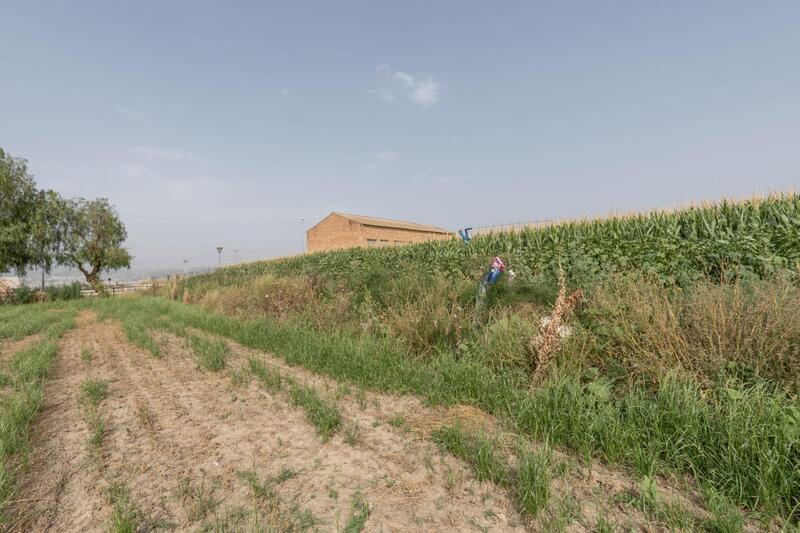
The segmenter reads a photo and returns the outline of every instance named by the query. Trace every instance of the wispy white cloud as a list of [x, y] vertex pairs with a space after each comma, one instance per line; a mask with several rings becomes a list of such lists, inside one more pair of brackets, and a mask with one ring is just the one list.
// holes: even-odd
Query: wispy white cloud
[[423, 108], [428, 108], [441, 100], [441, 84], [428, 74], [417, 76], [401, 71], [395, 71], [388, 65], [383, 64], [378, 66], [376, 70], [390, 86], [370, 89], [370, 93], [382, 100], [393, 102], [400, 98], [405, 98]]
[[279, 95], [285, 98], [289, 96], [290, 94], [290, 92], [287, 87], [282, 89], [281, 88], [278, 92]]
[[372, 172], [383, 166], [387, 165], [397, 160], [399, 156], [396, 152], [389, 150], [385, 150], [372, 155], [369, 162], [362, 167], [363, 172]]
[[148, 160], [184, 161], [201, 164], [205, 164], [208, 162], [203, 158], [178, 148], [164, 148], [148, 145], [139, 145], [130, 147], [129, 152], [132, 154]]
[[136, 110], [126, 107], [118, 106], [114, 107], [114, 111], [123, 117], [131, 121], [136, 122], [151, 123], [152, 121], [151, 117], [146, 114]]

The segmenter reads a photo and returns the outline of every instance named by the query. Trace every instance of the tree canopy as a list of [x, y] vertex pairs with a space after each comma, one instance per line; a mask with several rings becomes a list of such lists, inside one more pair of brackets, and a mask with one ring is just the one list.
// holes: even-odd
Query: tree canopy
[[32, 177], [28, 174], [26, 160], [13, 157], [0, 148], [0, 272], [13, 270], [21, 274], [31, 267], [39, 267], [49, 270], [53, 265], [53, 247], [58, 239], [55, 221], [58, 195], [52, 191], [39, 191]]
[[88, 283], [101, 293], [103, 289], [98, 274], [103, 270], [113, 270], [129, 267], [131, 258], [127, 250], [122, 246], [127, 236], [126, 229], [108, 200], [103, 198], [92, 200], [78, 199], [64, 201], [62, 212], [60, 233], [61, 237], [57, 257], [58, 264], [75, 267], [83, 273]]
[[24, 159], [12, 157], [0, 148], [0, 272], [15, 271], [22, 276], [28, 269], [38, 267], [48, 271], [56, 265], [78, 268], [97, 291], [104, 291], [98, 275], [104, 270], [113, 270], [130, 266], [131, 257], [123, 246], [127, 233], [124, 225], [107, 199], [63, 199], [55, 191], [38, 189]]

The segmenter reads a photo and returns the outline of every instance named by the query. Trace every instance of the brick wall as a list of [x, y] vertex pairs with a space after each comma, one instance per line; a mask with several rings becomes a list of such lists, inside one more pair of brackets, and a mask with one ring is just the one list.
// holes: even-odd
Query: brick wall
[[370, 226], [363, 226], [364, 241], [363, 245], [368, 245], [368, 240], [376, 240], [376, 246], [390, 246], [422, 242], [432, 240], [439, 240], [445, 238], [450, 238], [451, 234], [444, 234], [428, 232], [413, 231], [401, 229]]
[[[413, 231], [401, 229], [370, 226], [364, 226], [338, 214], [333, 213], [307, 231], [307, 243], [308, 251], [312, 252], [371, 245], [378, 246], [393, 246], [433, 240], [450, 239], [453, 235], [428, 232]], [[374, 244], [368, 242], [375, 240]]]
[[337, 214], [332, 213], [315, 226], [307, 231], [307, 247], [309, 252], [329, 250], [343, 248], [355, 247], [366, 243], [362, 230], [362, 226], [348, 219]]

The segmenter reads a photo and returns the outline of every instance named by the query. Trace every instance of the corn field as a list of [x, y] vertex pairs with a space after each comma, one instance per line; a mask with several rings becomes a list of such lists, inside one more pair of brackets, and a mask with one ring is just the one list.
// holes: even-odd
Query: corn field
[[486, 268], [491, 257], [499, 254], [519, 276], [555, 275], [562, 266], [572, 282], [588, 283], [612, 272], [643, 272], [667, 284], [685, 283], [702, 277], [720, 278], [725, 275], [755, 275], [761, 277], [780, 270], [798, 270], [800, 266], [800, 195], [782, 194], [765, 198], [692, 207], [674, 212], [655, 212], [618, 218], [573, 222], [510, 233], [498, 233], [475, 236], [468, 245], [457, 239], [391, 248], [351, 249], [256, 263], [225, 269], [217, 275], [274, 273], [279, 275], [293, 273], [339, 275], [347, 277], [352, 272], [386, 272], [398, 275], [416, 272], [420, 275], [441, 274], [451, 277], [476, 277]]

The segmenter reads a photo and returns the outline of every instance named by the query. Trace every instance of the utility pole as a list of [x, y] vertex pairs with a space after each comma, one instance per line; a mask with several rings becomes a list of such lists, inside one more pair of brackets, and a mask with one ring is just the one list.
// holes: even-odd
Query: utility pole
[[304, 228], [304, 217], [300, 218], [301, 240], [301, 253], [305, 253], [306, 249], [305, 235]]
[[223, 248], [222, 246], [217, 246], [216, 249], [218, 253], [218, 268], [221, 267], [221, 255]]

